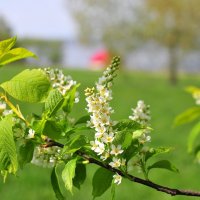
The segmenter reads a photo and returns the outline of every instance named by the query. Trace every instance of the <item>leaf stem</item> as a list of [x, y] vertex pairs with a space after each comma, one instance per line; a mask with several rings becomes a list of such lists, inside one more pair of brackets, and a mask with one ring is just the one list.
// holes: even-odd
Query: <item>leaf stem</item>
[[0, 96], [12, 110], [17, 116], [25, 122], [27, 126], [29, 126], [29, 122], [25, 120], [25, 119], [19, 108], [18, 104], [16, 108], [8, 99], [5, 95], [1, 94], [0, 95]]

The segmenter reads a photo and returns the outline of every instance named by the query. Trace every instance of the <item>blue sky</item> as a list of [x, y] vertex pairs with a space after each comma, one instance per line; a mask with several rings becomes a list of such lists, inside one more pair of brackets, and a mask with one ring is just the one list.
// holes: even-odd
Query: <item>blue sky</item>
[[76, 34], [76, 27], [75, 23], [73, 19], [70, 15], [65, 4], [65, 0], [6, 0], [1, 0], [0, 7], [0, 16], [4, 17], [11, 27], [13, 31], [19, 38], [26, 37], [31, 37], [52, 39], [61, 39], [74, 38]]

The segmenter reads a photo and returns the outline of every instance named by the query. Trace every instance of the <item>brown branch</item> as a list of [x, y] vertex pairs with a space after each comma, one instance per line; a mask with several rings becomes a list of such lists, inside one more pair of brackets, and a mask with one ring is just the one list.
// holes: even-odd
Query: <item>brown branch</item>
[[[161, 192], [169, 194], [172, 196], [180, 195], [185, 196], [193, 196], [200, 197], [200, 192], [191, 191], [187, 190], [182, 190], [171, 188], [157, 184], [148, 180], [142, 179], [138, 177], [132, 176], [134, 175], [127, 174], [118, 169], [114, 168], [113, 168], [108, 164], [103, 163], [100, 161], [96, 159], [91, 157], [80, 150], [79, 150], [75, 152], [77, 155], [83, 158], [89, 162], [90, 163], [92, 163], [104, 168], [112, 172], [117, 173], [123, 177], [129, 179], [129, 180], [146, 186], [154, 189]], [[47, 142], [46, 147], [55, 146], [57, 146], [62, 148], [65, 146], [62, 144], [57, 142], [50, 139], [48, 139]]]

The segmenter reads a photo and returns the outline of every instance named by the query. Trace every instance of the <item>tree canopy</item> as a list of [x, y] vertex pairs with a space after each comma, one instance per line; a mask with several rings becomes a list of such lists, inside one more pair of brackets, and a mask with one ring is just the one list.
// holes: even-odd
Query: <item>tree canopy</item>
[[81, 40], [85, 42], [90, 42], [93, 40], [99, 40], [104, 44], [111, 53], [122, 55], [123, 57], [132, 51], [137, 47], [149, 41], [153, 41], [166, 48], [169, 49], [169, 72], [171, 81], [176, 83], [178, 57], [177, 52], [184, 50], [197, 49], [200, 45], [199, 34], [200, 36], [200, 27], [199, 23], [200, 19], [200, 12], [199, 14], [200, 5], [198, 0], [189, 0], [191, 1], [183, 0], [168, 0], [170, 1], [154, 0], [132, 1], [126, 0], [122, 1], [116, 0], [107, 0], [98, 1], [84, 0], [86, 1], [77, 0], [75, 1], [68, 1], [68, 7], [70, 7], [73, 15], [76, 19], [78, 23], [80, 32], [79, 35]]

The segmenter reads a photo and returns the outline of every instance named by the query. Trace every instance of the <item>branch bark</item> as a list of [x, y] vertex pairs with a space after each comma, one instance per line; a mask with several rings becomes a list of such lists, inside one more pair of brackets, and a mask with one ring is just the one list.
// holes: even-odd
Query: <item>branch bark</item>
[[[147, 180], [131, 175], [132, 174], [127, 174], [118, 169], [114, 168], [113, 168], [108, 164], [102, 162], [96, 159], [91, 157], [80, 150], [79, 150], [75, 152], [77, 155], [83, 158], [89, 162], [90, 163], [92, 163], [104, 168], [114, 173], [117, 173], [123, 177], [128, 179], [133, 182], [135, 182], [139, 184], [141, 184], [156, 190], [160, 192], [166, 193], [172, 196], [180, 195], [185, 196], [193, 196], [200, 197], [200, 192], [187, 190], [182, 190], [174, 188], [171, 188], [161, 185], [155, 183], [150, 181], [151, 180]], [[63, 148], [65, 146], [62, 144], [57, 142], [50, 139], [48, 139], [46, 144], [45, 147], [56, 146]]]

